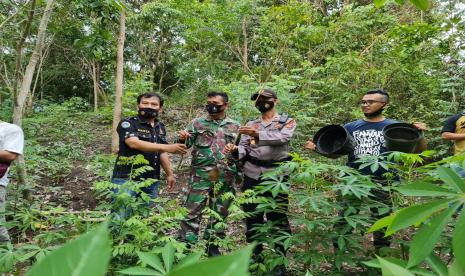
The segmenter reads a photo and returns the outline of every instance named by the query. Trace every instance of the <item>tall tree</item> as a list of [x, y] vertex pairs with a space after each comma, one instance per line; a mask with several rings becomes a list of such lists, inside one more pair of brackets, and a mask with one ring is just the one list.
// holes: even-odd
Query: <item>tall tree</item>
[[[45, 38], [47, 26], [52, 12], [52, 8], [54, 0], [47, 0], [46, 7], [39, 24], [38, 32], [35, 47], [32, 53], [25, 71], [24, 74], [19, 91], [15, 99], [15, 103], [13, 113], [13, 123], [19, 126], [22, 126], [23, 113], [26, 102], [26, 100], [30, 90], [33, 77], [37, 63], [41, 56]], [[18, 159], [19, 183], [24, 185], [26, 182], [26, 172], [25, 168], [24, 157], [21, 155]]]
[[[34, 17], [36, 2], [36, 0], [31, 0], [27, 19], [26, 24], [16, 45], [16, 52], [15, 73], [15, 77], [13, 81], [13, 87], [12, 85], [13, 94], [13, 98], [16, 100], [18, 97], [18, 84], [20, 81], [22, 73], [22, 66], [21, 68], [22, 60], [22, 56], [23, 48], [26, 38], [29, 34], [32, 22]], [[19, 104], [16, 102], [15, 107]]]
[[112, 143], [112, 152], [116, 153], [118, 151], [119, 143], [119, 138], [116, 129], [118, 124], [121, 119], [122, 107], [123, 83], [124, 56], [125, 27], [125, 23], [126, 19], [125, 14], [125, 7], [122, 7], [120, 16], [119, 21], [119, 29], [117, 51], [116, 78], [115, 97], [115, 102], [113, 112], [113, 120]]

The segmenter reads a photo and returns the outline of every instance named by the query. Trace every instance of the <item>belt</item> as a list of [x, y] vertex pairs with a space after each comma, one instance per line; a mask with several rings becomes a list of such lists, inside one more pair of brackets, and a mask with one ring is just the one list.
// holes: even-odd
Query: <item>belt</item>
[[278, 167], [279, 165], [278, 163], [284, 162], [292, 160], [292, 159], [290, 156], [280, 160], [261, 160], [255, 157], [249, 156], [251, 155], [245, 155], [247, 156], [243, 159], [257, 166], [264, 167]]

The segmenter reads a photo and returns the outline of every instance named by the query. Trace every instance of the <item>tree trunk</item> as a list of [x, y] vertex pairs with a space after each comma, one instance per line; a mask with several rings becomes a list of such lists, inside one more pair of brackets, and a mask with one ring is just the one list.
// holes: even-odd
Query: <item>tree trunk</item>
[[[40, 21], [35, 48], [32, 53], [28, 64], [26, 68], [19, 92], [15, 100], [15, 104], [13, 112], [13, 123], [19, 126], [23, 125], [22, 124], [23, 112], [27, 97], [29, 93], [35, 69], [39, 58], [40, 58], [45, 38], [46, 31], [49, 20], [52, 12], [53, 0], [47, 0], [47, 2], [45, 10]], [[21, 155], [18, 159], [18, 166], [19, 184], [25, 187], [27, 178], [25, 167], [24, 157]], [[30, 192], [27, 188], [22, 195], [26, 198], [30, 198]]]
[[91, 66], [92, 73], [93, 87], [94, 105], [94, 112], [97, 112], [98, 110], [98, 96], [99, 92], [98, 90], [97, 75], [96, 62], [94, 61], [92, 61]]
[[31, 4], [26, 25], [16, 46], [16, 52], [15, 73], [12, 87], [13, 91], [12, 96], [13, 94], [13, 100], [15, 104], [15, 106], [18, 106], [17, 100], [18, 96], [18, 83], [20, 82], [21, 78], [21, 73], [22, 55], [23, 47], [25, 40], [28, 35], [30, 31], [31, 24], [34, 16], [35, 10], [36, 1], [35, 0], [31, 0]]
[[33, 76], [39, 59], [41, 55], [42, 50], [45, 38], [46, 30], [49, 19], [51, 15], [52, 10], [53, 0], [47, 0], [46, 7], [40, 22], [36, 43], [36, 44], [25, 71], [24, 76], [22, 80], [20, 89], [15, 99], [15, 103], [13, 115], [13, 123], [21, 126], [22, 122], [23, 112], [27, 97], [29, 93], [32, 81]]
[[41, 55], [39, 64], [37, 70], [35, 78], [33, 87], [31, 92], [28, 98], [27, 107], [27, 109], [25, 110], [31, 111], [33, 106], [34, 100], [36, 94], [36, 90], [39, 78], [40, 75], [41, 77], [43, 64], [44, 61], [48, 56], [50, 50], [51, 42], [50, 42], [44, 52], [43, 55]]
[[329, 15], [328, 14], [327, 8], [324, 2], [324, 0], [317, 0], [318, 2], [318, 6], [324, 17], [325, 15], [325, 17]]
[[125, 11], [124, 7], [121, 11], [119, 22], [119, 29], [117, 51], [116, 78], [115, 91], [115, 100], [113, 112], [112, 144], [111, 149], [113, 153], [117, 153], [119, 146], [119, 138], [116, 129], [118, 124], [121, 120], [122, 112], [122, 104], [123, 86], [124, 52], [125, 30]]
[[242, 56], [243, 68], [245, 73], [248, 73], [250, 70], [248, 66], [248, 45], [247, 26], [247, 17], [244, 17], [242, 23], [243, 44], [242, 51]]
[[104, 104], [102, 105], [107, 106], [109, 105], [109, 100], [106, 94], [100, 84], [100, 82], [102, 74], [102, 66], [103, 68], [102, 62], [97, 62], [96, 65], [96, 79], [98, 95], [100, 96], [100, 99], [102, 99]]

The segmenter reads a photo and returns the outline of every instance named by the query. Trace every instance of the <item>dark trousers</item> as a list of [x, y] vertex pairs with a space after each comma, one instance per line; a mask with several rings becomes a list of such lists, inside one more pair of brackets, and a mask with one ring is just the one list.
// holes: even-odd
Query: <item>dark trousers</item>
[[[382, 231], [376, 231], [374, 232], [373, 233], [373, 240], [374, 238], [373, 244], [376, 250], [382, 247], [389, 247], [391, 242], [389, 237], [384, 237], [384, 232]], [[391, 201], [389, 193], [383, 190], [376, 189], [371, 192], [375, 196], [371, 198], [373, 199], [383, 203], [391, 207]], [[386, 214], [379, 214], [378, 209], [376, 208], [371, 208], [370, 210], [372, 215], [371, 215], [374, 219], [378, 220], [384, 217], [388, 214], [392, 212], [390, 211]]]
[[[384, 237], [384, 231], [374, 231], [373, 234], [373, 247], [377, 250], [383, 247], [390, 247], [390, 237]], [[390, 198], [389, 193], [383, 190], [376, 189], [371, 191], [373, 195], [371, 198], [372, 199], [387, 205], [387, 206], [391, 206], [391, 202]], [[346, 234], [352, 230], [346, 227], [347, 223], [345, 220], [340, 220], [335, 224], [335, 228], [342, 234]], [[370, 208], [372, 219], [378, 220], [386, 216], [388, 214], [380, 214], [377, 208]], [[343, 217], [348, 207], [349, 203], [342, 198], [342, 205], [346, 207], [339, 211], [339, 217]], [[339, 249], [337, 238], [333, 240], [333, 244], [336, 249]], [[363, 204], [363, 200], [353, 199], [357, 203], [352, 202], [357, 205], [359, 204]], [[358, 213], [361, 206], [356, 208]], [[342, 233], [342, 229], [346, 229], [346, 232]]]
[[[288, 198], [288, 194], [280, 193], [274, 198], [280, 206], [285, 206], [282, 209], [269, 212], [257, 211], [258, 204], [244, 204], [243, 210], [252, 215], [245, 219], [247, 229], [246, 234], [247, 242], [254, 242], [257, 238], [257, 231], [253, 229], [256, 225], [261, 225], [265, 223], [265, 216], [268, 222], [269, 221], [275, 222], [276, 227], [285, 232], [291, 233], [289, 222], [286, 214], [289, 202]], [[266, 181], [263, 179], [257, 180], [244, 175], [244, 180], [242, 190], [243, 191], [250, 189], [255, 189], [261, 182]], [[257, 256], [263, 251], [263, 245], [259, 243], [254, 250], [254, 255]], [[284, 246], [278, 243], [275, 249], [284, 255], [285, 251]], [[272, 198], [271, 192], [268, 191], [263, 194], [263, 197]]]

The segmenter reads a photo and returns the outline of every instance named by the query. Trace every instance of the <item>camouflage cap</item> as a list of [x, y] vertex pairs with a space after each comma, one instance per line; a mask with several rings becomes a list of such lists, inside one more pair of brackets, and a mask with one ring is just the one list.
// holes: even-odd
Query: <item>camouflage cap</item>
[[277, 93], [274, 91], [270, 89], [260, 89], [259, 91], [254, 93], [251, 97], [251, 100], [255, 100], [260, 96], [271, 98], [273, 98], [277, 99]]

